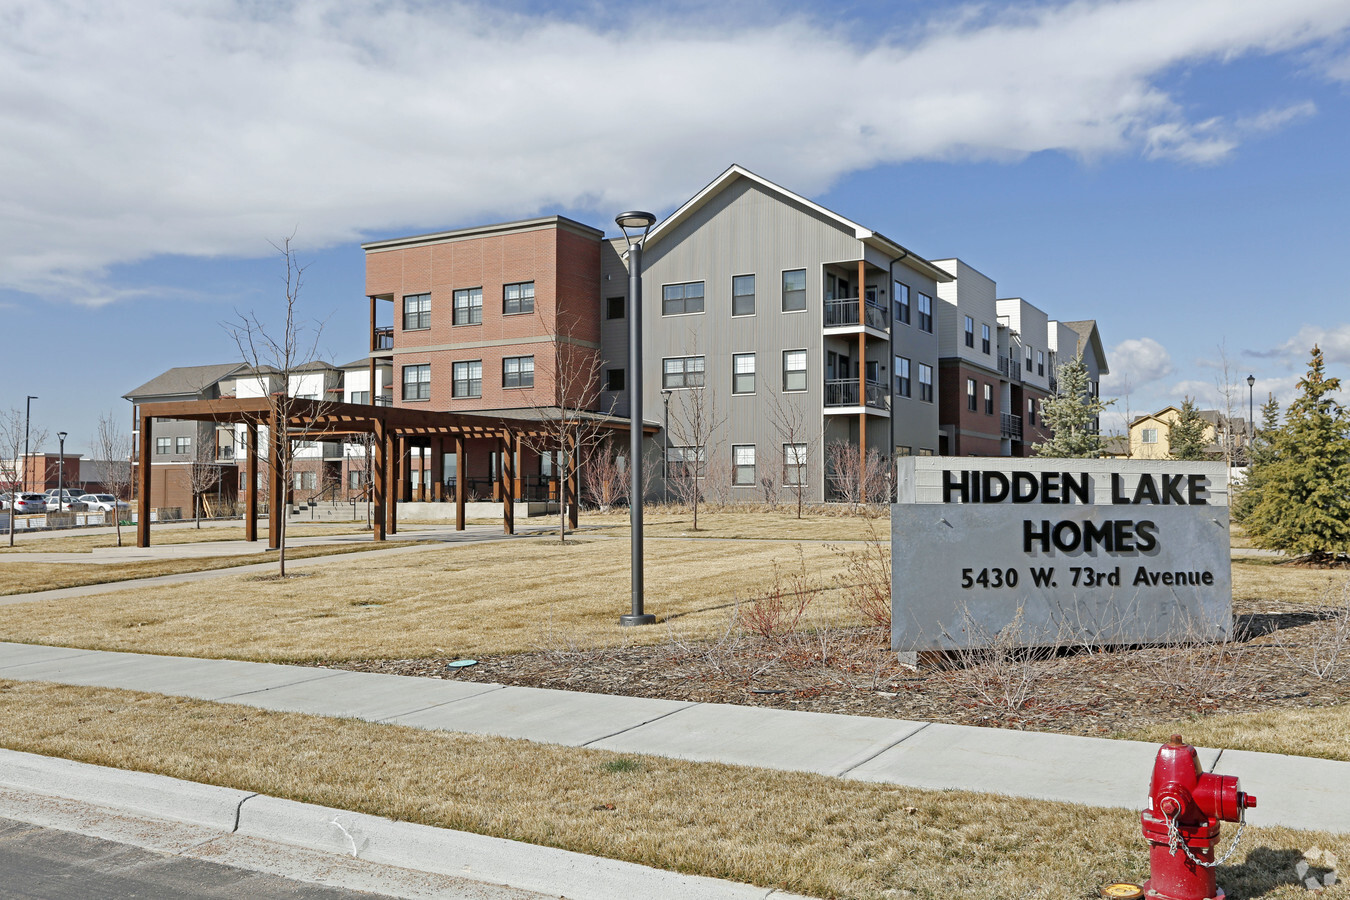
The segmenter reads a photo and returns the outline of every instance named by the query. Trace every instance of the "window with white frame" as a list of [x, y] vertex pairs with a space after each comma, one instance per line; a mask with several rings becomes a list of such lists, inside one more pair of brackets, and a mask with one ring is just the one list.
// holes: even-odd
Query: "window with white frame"
[[706, 447], [682, 446], [670, 446], [667, 451], [668, 469], [668, 477], [672, 478], [693, 477], [703, 478], [706, 474]]
[[1158, 428], [1146, 428], [1141, 430], [1141, 442], [1147, 444], [1156, 444], [1158, 441]]
[[482, 379], [482, 365], [481, 360], [454, 362], [453, 369], [452, 396], [456, 398], [472, 398], [481, 397]]
[[317, 473], [313, 471], [293, 472], [294, 480], [293, 478], [294, 489], [299, 490], [314, 490], [317, 485]]
[[807, 390], [807, 350], [788, 350], [783, 352], [783, 391], [787, 392]]
[[687, 283], [663, 285], [662, 310], [662, 316], [689, 314], [704, 312], [704, 283], [700, 281]]
[[663, 378], [662, 385], [663, 389], [674, 389], [702, 387], [705, 382], [705, 360], [703, 356], [667, 358], [663, 360]]
[[806, 310], [806, 269], [795, 269], [793, 270], [785, 270], [782, 275], [782, 312]]
[[783, 484], [793, 486], [803, 485], [807, 483], [807, 445], [802, 443], [784, 443], [783, 448]]
[[733, 381], [732, 390], [733, 394], [749, 394], [755, 392], [756, 357], [754, 353], [732, 354]]
[[1029, 377], [1033, 371], [1033, 349], [1029, 346], [1025, 348], [1025, 360], [1026, 370], [1025, 374]]
[[457, 326], [462, 325], [482, 324], [482, 287], [473, 288], [456, 290], [453, 293], [453, 324]]
[[733, 484], [739, 486], [752, 486], [756, 485], [755, 466], [755, 445], [733, 445], [732, 449], [733, 461]]
[[918, 293], [919, 329], [924, 332], [933, 333], [932, 298], [924, 293]]
[[175, 452], [178, 454], [185, 454], [191, 452], [191, 438], [181, 436], [176, 438]]
[[991, 353], [991, 330], [989, 324], [982, 324], [981, 348], [983, 353], [987, 355]]
[[1035, 404], [1035, 398], [1028, 398], [1027, 405], [1027, 416], [1028, 424], [1034, 427], [1036, 423]]
[[503, 388], [525, 388], [534, 386], [534, 356], [524, 356], [522, 357], [507, 357], [503, 359]]
[[1041, 376], [1045, 375], [1045, 367], [1044, 352], [1040, 350], [1036, 350], [1037, 364], [1037, 374]]
[[908, 358], [896, 356], [894, 362], [895, 392], [901, 397], [911, 397], [911, 362]]
[[431, 368], [429, 364], [422, 365], [406, 365], [402, 367], [403, 400], [430, 400]]
[[977, 403], [976, 384], [975, 380], [967, 377], [966, 382], [967, 404], [969, 410], [974, 411], [977, 409]]
[[895, 320], [900, 323], [908, 325], [911, 323], [910, 292], [908, 286], [898, 281], [893, 281], [893, 288], [894, 294], [893, 299], [895, 310]]
[[170, 454], [172, 451], [172, 440], [168, 437], [156, 437], [156, 454]]
[[414, 295], [405, 295], [403, 299], [403, 330], [422, 330], [430, 328], [430, 293], [423, 293]]
[[933, 372], [932, 367], [922, 363], [918, 363], [918, 377], [920, 394], [919, 399], [924, 402], [933, 402]]
[[535, 283], [531, 281], [518, 283], [504, 284], [503, 289], [503, 313], [507, 315], [530, 313], [534, 311], [535, 291]]
[[370, 404], [370, 391], [351, 391], [348, 402], [355, 404], [367, 405]]
[[984, 383], [983, 387], [985, 412], [988, 416], [994, 414], [994, 405], [992, 387], [990, 383]]
[[964, 341], [966, 346], [973, 349], [975, 345], [975, 341], [974, 322], [973, 318], [969, 316], [964, 316]]
[[732, 303], [731, 315], [736, 316], [751, 315], [755, 314], [755, 292], [756, 288], [754, 275], [733, 276]]

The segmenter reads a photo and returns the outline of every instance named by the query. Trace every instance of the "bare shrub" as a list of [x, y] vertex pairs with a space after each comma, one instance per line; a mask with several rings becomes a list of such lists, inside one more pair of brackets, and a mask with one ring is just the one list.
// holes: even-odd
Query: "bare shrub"
[[779, 486], [773, 472], [769, 472], [760, 477], [760, 486], [763, 492], [765, 505], [771, 510], [777, 509], [779, 501]]
[[583, 487], [590, 501], [604, 511], [627, 500], [630, 486], [626, 469], [619, 462], [619, 454], [606, 443], [587, 449], [585, 462], [581, 468]]
[[1317, 621], [1298, 629], [1297, 638], [1282, 631], [1277, 634], [1276, 644], [1289, 662], [1302, 673], [1310, 675], [1321, 681], [1343, 681], [1350, 673], [1350, 611], [1350, 582], [1342, 582], [1340, 600], [1336, 603], [1325, 603], [1312, 611]]
[[888, 499], [890, 488], [887, 475], [888, 467], [876, 449], [869, 449], [864, 461], [857, 446], [846, 442], [840, 441], [829, 444], [826, 449], [826, 464], [829, 482], [836, 499], [856, 507], [864, 504], [882, 502]]
[[1250, 692], [1259, 674], [1257, 670], [1243, 664], [1250, 645], [1230, 634], [1216, 641], [1201, 633], [1193, 621], [1177, 626], [1176, 632], [1165, 639], [1166, 646], [1141, 651], [1142, 672], [1145, 680], [1161, 691], [1189, 705], [1197, 707]]
[[709, 502], [720, 508], [725, 508], [733, 500], [732, 483], [733, 475], [731, 461], [727, 455], [719, 452], [712, 452], [709, 456], [706, 468], [706, 496]]
[[[976, 621], [967, 608], [962, 611], [962, 628], [965, 638], [950, 654], [949, 678], [953, 685], [987, 705], [1011, 711], [1021, 710], [1034, 695], [1038, 685], [1057, 672], [1060, 664], [1059, 648], [1063, 642], [1060, 631], [1030, 629], [1025, 622], [1024, 608], [1019, 606], [1013, 619], [994, 635]], [[949, 640], [959, 640], [947, 633]]]
[[773, 568], [772, 584], [766, 593], [756, 596], [741, 606], [740, 615], [744, 628], [768, 642], [778, 641], [795, 631], [812, 598], [820, 589], [808, 575], [801, 547], [798, 545], [798, 566], [794, 571], [784, 572], [775, 561]]
[[875, 526], [868, 520], [867, 527], [869, 536], [860, 549], [841, 545], [831, 545], [830, 549], [840, 557], [845, 567], [845, 572], [836, 578], [836, 586], [843, 590], [850, 599], [850, 603], [864, 624], [889, 631], [891, 627], [891, 594], [892, 574], [889, 542], [877, 534]]

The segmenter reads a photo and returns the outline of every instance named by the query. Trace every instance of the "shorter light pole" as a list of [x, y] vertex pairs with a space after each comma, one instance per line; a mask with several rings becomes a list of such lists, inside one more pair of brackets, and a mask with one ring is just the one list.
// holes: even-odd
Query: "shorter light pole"
[[24, 456], [23, 463], [24, 471], [22, 491], [28, 491], [29, 477], [28, 473], [29, 465], [29, 428], [31, 412], [31, 400], [40, 398], [34, 395], [28, 395], [26, 402]]
[[1246, 455], [1248, 464], [1250, 467], [1252, 445], [1254, 441], [1254, 385], [1256, 381], [1254, 375], [1249, 374], [1246, 380], [1249, 387], [1249, 409], [1248, 428], [1249, 436]]
[[643, 531], [643, 489], [641, 471], [643, 417], [642, 336], [641, 259], [643, 242], [656, 220], [653, 213], [635, 210], [622, 213], [616, 217], [616, 223], [623, 231], [628, 248], [629, 284], [629, 372], [628, 385], [630, 432], [630, 533], [631, 613], [620, 616], [619, 625], [624, 626], [655, 624], [655, 616], [644, 612]]
[[59, 446], [58, 469], [58, 512], [63, 512], [62, 506], [64, 499], [63, 472], [64, 466], [64, 442], [68, 434], [64, 431], [58, 433]]
[[663, 399], [664, 410], [663, 427], [663, 454], [662, 458], [663, 468], [662, 474], [663, 488], [663, 499], [665, 503], [669, 503], [668, 480], [669, 468], [668, 461], [669, 439], [669, 406], [672, 390], [663, 388], [661, 392]]

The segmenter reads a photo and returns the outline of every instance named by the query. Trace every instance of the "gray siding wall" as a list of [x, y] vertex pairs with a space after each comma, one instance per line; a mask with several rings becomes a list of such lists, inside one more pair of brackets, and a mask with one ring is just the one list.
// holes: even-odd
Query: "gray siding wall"
[[[938, 406], [938, 369], [939, 341], [937, 315], [941, 303], [938, 299], [939, 287], [932, 279], [901, 263], [894, 265], [894, 278], [910, 288], [911, 321], [908, 325], [891, 320], [892, 355], [910, 359], [911, 396], [907, 398], [895, 394], [894, 359], [887, 360], [887, 368], [890, 374], [892, 396], [893, 446], [908, 446], [915, 455], [924, 449], [937, 454], [939, 421]], [[917, 296], [920, 291], [934, 298], [934, 332], [922, 332], [919, 327]], [[921, 363], [933, 368], [933, 402], [924, 402], [919, 399], [918, 367]], [[886, 295], [894, 308], [893, 288], [888, 288]]]
[[[956, 276], [956, 280], [938, 285], [938, 311], [939, 355], [945, 358], [956, 357], [969, 364], [997, 371], [998, 363], [993, 347], [993, 333], [999, 320], [994, 281], [959, 259], [934, 261], [936, 265]], [[974, 321], [975, 347], [967, 347], [964, 342], [964, 316], [970, 316]], [[986, 355], [982, 351], [980, 327], [987, 323], [991, 329], [991, 353]]]

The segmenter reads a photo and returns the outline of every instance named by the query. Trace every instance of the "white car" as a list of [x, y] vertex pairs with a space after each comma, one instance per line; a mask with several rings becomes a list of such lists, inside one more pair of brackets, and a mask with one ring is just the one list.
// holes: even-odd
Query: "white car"
[[86, 504], [89, 510], [108, 512], [115, 509], [122, 510], [129, 509], [129, 504], [124, 501], [117, 500], [113, 494], [85, 494], [78, 497], [78, 501]]
[[61, 490], [51, 489], [46, 496], [46, 512], [69, 511], [84, 511], [88, 508], [69, 490]]

